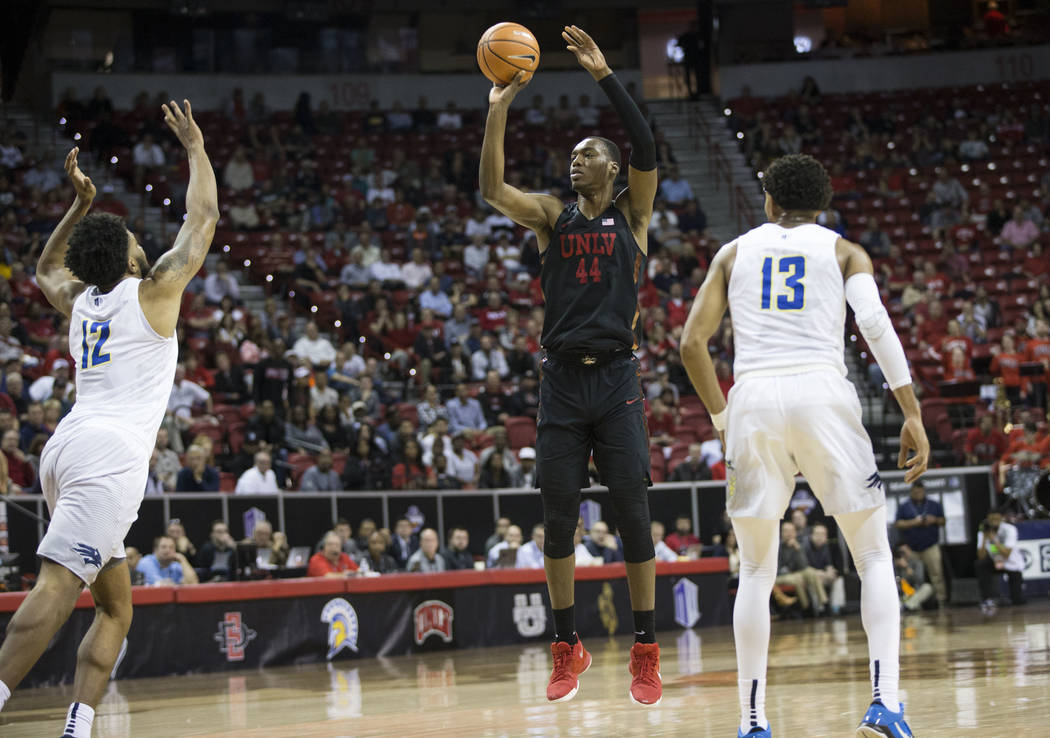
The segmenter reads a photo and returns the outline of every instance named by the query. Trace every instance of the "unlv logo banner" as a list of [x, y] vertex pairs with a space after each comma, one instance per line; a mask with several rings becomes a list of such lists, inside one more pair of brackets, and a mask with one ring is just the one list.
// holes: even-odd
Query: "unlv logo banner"
[[415, 643], [420, 646], [431, 635], [439, 635], [444, 642], [448, 643], [452, 642], [452, 632], [453, 610], [447, 603], [437, 600], [428, 600], [415, 607], [413, 614], [413, 618], [415, 625]]

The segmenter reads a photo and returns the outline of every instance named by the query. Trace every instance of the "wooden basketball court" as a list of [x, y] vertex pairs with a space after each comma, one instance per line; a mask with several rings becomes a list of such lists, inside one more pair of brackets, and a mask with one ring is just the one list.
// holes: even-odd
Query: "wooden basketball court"
[[[661, 634], [664, 699], [659, 707], [644, 709], [628, 701], [627, 639], [588, 641], [595, 660], [574, 701], [556, 706], [543, 697], [550, 667], [545, 645], [457, 651], [374, 660], [342, 660], [326, 665], [115, 682], [97, 712], [94, 735], [106, 738], [189, 736], [255, 738], [335, 736], [678, 736], [729, 738], [736, 735], [737, 708], [735, 662], [730, 628]], [[985, 618], [974, 608], [905, 617], [902, 623], [902, 698], [916, 736], [1050, 736], [1050, 608], [1042, 601]], [[847, 618], [774, 624], [766, 710], [777, 736], [850, 736], [869, 701], [866, 645], [858, 616]], [[17, 691], [0, 717], [0, 734], [6, 738], [56, 738], [72, 693], [68, 687]]]

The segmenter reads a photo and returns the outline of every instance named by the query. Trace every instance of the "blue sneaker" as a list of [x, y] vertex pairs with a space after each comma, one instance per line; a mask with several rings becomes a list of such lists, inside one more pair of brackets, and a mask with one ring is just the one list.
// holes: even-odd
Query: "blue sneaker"
[[771, 725], [770, 727], [764, 728], [755, 727], [745, 733], [738, 728], [738, 738], [771, 738]]
[[904, 707], [901, 703], [900, 712], [892, 712], [879, 701], [875, 701], [870, 706], [856, 732], [857, 738], [913, 738], [913, 733], [904, 719]]

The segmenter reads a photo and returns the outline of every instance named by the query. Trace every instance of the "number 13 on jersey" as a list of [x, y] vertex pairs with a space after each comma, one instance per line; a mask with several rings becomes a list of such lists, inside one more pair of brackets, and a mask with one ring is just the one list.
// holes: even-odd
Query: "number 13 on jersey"
[[[776, 300], [776, 310], [800, 310], [804, 308], [805, 286], [802, 281], [806, 273], [806, 266], [805, 257], [801, 255], [780, 257], [777, 261], [777, 272], [785, 275], [784, 280], [784, 292], [777, 291]], [[771, 310], [773, 286], [774, 257], [767, 257], [763, 260], [762, 271], [762, 287], [761, 310]]]
[[110, 321], [93, 322], [82, 320], [82, 356], [80, 368], [84, 370], [109, 362], [111, 357], [109, 353], [103, 353], [103, 348], [110, 335]]

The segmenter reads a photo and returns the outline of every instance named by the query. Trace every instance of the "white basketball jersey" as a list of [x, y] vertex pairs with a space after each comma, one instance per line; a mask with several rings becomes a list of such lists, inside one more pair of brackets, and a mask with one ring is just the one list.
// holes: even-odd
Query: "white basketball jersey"
[[177, 364], [178, 346], [175, 336], [165, 338], [156, 333], [145, 317], [139, 302], [139, 278], [126, 278], [108, 293], [101, 293], [97, 287], [89, 287], [75, 299], [70, 320], [69, 345], [76, 367], [76, 401], [72, 410], [59, 424], [56, 435], [80, 432], [88, 426], [102, 425], [108, 428], [125, 431], [128, 437], [138, 439], [147, 453], [154, 446], [155, 437], [166, 410]]
[[734, 337], [734, 374], [738, 377], [752, 370], [775, 370], [814, 365], [831, 365], [845, 377], [844, 348], [845, 298], [843, 276], [836, 258], [837, 233], [816, 224], [786, 228], [769, 222], [739, 237], [728, 288], [728, 298]]

